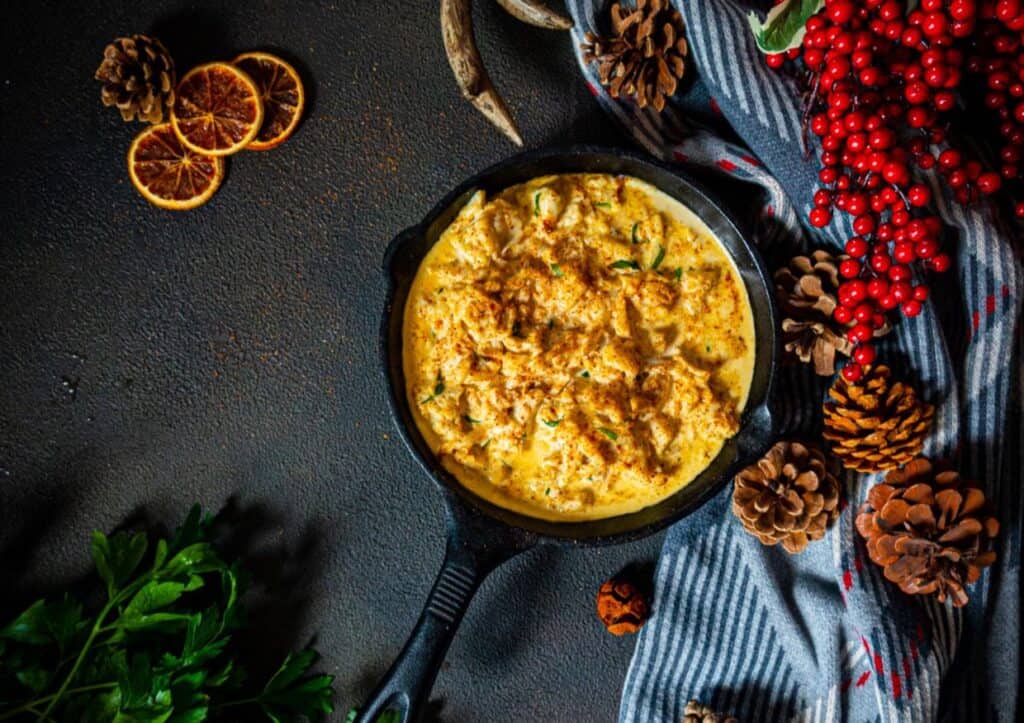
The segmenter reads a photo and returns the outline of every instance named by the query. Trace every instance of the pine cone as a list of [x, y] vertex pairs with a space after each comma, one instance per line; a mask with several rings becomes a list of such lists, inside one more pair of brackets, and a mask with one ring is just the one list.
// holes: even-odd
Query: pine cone
[[810, 541], [823, 538], [826, 528], [838, 517], [839, 485], [821, 449], [796, 442], [779, 441], [758, 463], [743, 470], [735, 477], [732, 508], [746, 530], [766, 545], [781, 543], [787, 552], [794, 553], [802, 551]]
[[[853, 350], [853, 344], [846, 338], [846, 327], [831, 317], [837, 305], [837, 292], [840, 282], [837, 266], [846, 256], [834, 257], [825, 250], [816, 250], [809, 256], [796, 256], [774, 274], [776, 297], [784, 315], [782, 325], [784, 349], [790, 357], [805, 363], [812, 363], [817, 374], [827, 376], [835, 374], [835, 358], [837, 353], [849, 357]], [[890, 328], [887, 324], [873, 333], [876, 338], [888, 333]]]
[[832, 401], [824, 404], [824, 438], [831, 443], [832, 453], [848, 468], [863, 472], [872, 472], [894, 469], [909, 462], [921, 452], [934, 415], [934, 407], [920, 400], [914, 388], [902, 382], [891, 380], [891, 371], [885, 364], [865, 368], [862, 380], [851, 382], [839, 374], [828, 393]]
[[139, 120], [160, 124], [174, 103], [175, 71], [173, 60], [163, 44], [157, 39], [141, 35], [133, 35], [116, 39], [105, 48], [103, 61], [95, 73], [95, 78], [103, 83], [101, 99], [105, 106], [117, 106], [124, 120], [130, 121], [137, 116]]
[[649, 608], [644, 594], [631, 582], [619, 579], [611, 579], [604, 582], [599, 589], [596, 602], [598, 615], [610, 633], [620, 636], [638, 631], [644, 624], [649, 614]]
[[708, 707], [703, 705], [696, 701], [691, 700], [686, 703], [682, 723], [739, 723], [735, 717], [722, 714], [715, 711]]
[[597, 61], [600, 80], [613, 97], [634, 96], [640, 108], [651, 105], [660, 112], [665, 107], [665, 99], [676, 92], [678, 81], [684, 76], [688, 47], [684, 35], [685, 27], [680, 13], [672, 7], [670, 0], [636, 0], [636, 8], [630, 9], [618, 1], [610, 7], [612, 38], [604, 38], [588, 32], [582, 48], [586, 62]]
[[883, 482], [872, 487], [856, 519], [856, 527], [866, 542], [870, 559], [884, 568], [885, 578], [899, 585], [906, 594], [935, 594], [941, 603], [949, 596], [956, 607], [963, 607], [969, 600], [964, 585], [977, 581], [983, 568], [993, 564], [997, 555], [990, 547], [999, 530], [998, 520], [987, 513], [984, 493], [971, 483], [965, 482], [955, 470], [936, 471], [928, 458], [917, 458], [908, 463], [905, 468], [890, 472]]

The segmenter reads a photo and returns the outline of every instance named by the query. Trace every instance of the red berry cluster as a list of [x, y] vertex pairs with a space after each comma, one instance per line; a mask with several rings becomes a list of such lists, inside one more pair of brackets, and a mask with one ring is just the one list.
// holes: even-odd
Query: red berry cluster
[[[923, 0], [910, 12], [904, 0], [827, 0], [822, 10], [808, 20], [802, 47], [767, 57], [769, 67], [779, 68], [802, 61], [808, 92], [806, 115], [809, 130], [821, 140], [819, 187], [808, 219], [815, 228], [829, 224], [835, 208], [852, 216], [854, 235], [846, 244], [847, 259], [840, 266], [841, 283], [834, 318], [846, 327], [849, 340], [855, 345], [852, 362], [843, 367], [843, 375], [855, 382], [876, 356], [870, 341], [885, 324], [885, 313], [898, 308], [907, 316], [918, 316], [928, 295], [927, 285], [912, 283], [912, 269], [946, 272], [952, 261], [940, 244], [941, 221], [928, 210], [932, 199], [929, 187], [913, 179], [913, 168], [938, 168], [959, 202], [966, 204], [999, 191], [1006, 181], [1017, 180], [1024, 147], [1024, 0]], [[939, 151], [935, 146], [946, 142], [950, 115], [978, 87], [985, 89], [980, 102], [996, 117], [1003, 142], [999, 169], [989, 169], [952, 147]], [[1023, 202], [1015, 210], [1024, 218]]]

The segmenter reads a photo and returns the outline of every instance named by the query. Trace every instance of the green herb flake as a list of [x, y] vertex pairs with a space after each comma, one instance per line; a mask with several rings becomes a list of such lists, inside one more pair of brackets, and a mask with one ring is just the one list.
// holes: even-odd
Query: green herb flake
[[550, 266], [553, 275], [557, 278], [561, 278], [565, 275], [558, 263], [551, 263]]
[[581, 377], [586, 378], [590, 378], [590, 374], [588, 370], [583, 370], [580, 374]]
[[546, 488], [544, 493], [546, 497], [547, 496], [550, 496], [551, 492], [551, 488], [549, 487], [547, 488]]
[[621, 259], [611, 264], [610, 267], [614, 269], [630, 269], [639, 271], [640, 267], [637, 261], [633, 260]]
[[444, 392], [445, 386], [439, 372], [436, 378], [436, 383], [432, 393], [421, 402], [421, 404], [426, 404], [434, 400], [438, 396]]
[[679, 282], [681, 281], [682, 275], [683, 272], [681, 267], [676, 267], [674, 273], [676, 281]]
[[613, 441], [617, 441], [618, 435], [615, 431], [609, 428], [605, 427], [598, 427], [598, 431], [602, 432], [608, 438]]
[[666, 249], [662, 246], [659, 245], [657, 254], [651, 266], [651, 270], [657, 270], [663, 261], [665, 257], [666, 253]]
[[543, 423], [550, 428], [556, 428], [561, 422], [565, 418], [559, 418], [552, 420], [542, 420]]
[[512, 336], [516, 338], [522, 338], [522, 331], [521, 322], [517, 321], [513, 323], [511, 332]]
[[480, 445], [481, 452], [482, 451], [486, 450], [489, 445], [492, 439], [488, 438]]
[[539, 199], [542, 191], [538, 191], [534, 193], [533, 204], [533, 215], [536, 217], [540, 215]]
[[640, 221], [633, 223], [631, 230], [631, 242], [634, 244], [638, 244], [642, 242], [638, 237], [637, 232]]
[[706, 344], [705, 347], [705, 351], [708, 353], [710, 353], [712, 348], [710, 344]]
[[595, 202], [594, 206], [598, 207], [603, 208], [611, 208], [612, 204], [609, 202]]
[[481, 423], [481, 420], [475, 419], [467, 414], [463, 414], [463, 418], [467, 423], [472, 424], [477, 424]]

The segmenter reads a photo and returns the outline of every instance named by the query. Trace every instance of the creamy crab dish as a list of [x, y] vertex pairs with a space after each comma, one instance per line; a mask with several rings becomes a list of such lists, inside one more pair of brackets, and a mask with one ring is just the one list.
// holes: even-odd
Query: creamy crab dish
[[753, 318], [745, 287], [733, 262], [704, 223], [682, 204], [636, 178], [595, 174], [571, 174], [536, 178], [489, 197], [478, 191], [441, 236], [419, 267], [404, 310], [403, 361], [408, 397], [418, 429], [446, 469], [465, 487], [498, 505], [535, 517], [565, 521], [595, 519], [636, 511], [674, 494], [706, 468], [737, 429], [751, 381], [755, 351]]

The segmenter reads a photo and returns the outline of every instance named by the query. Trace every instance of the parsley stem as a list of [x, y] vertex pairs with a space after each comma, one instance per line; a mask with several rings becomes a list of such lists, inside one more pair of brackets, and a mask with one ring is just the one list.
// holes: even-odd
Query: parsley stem
[[[49, 695], [34, 699], [24, 704], [19, 707], [6, 712], [0, 715], [0, 720], [6, 720], [24, 712], [31, 712], [41, 717], [43, 713], [34, 707], [57, 697], [58, 694], [54, 693]], [[115, 688], [119, 683], [112, 681], [107, 683], [99, 683], [67, 689], [63, 694], [69, 696], [92, 691]]]

